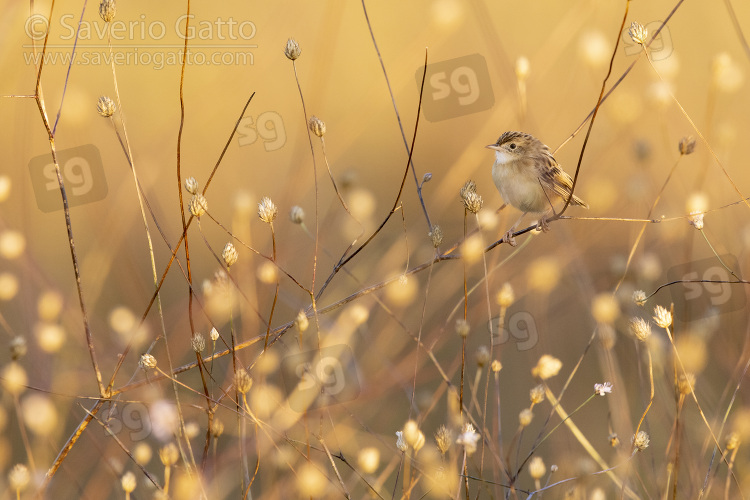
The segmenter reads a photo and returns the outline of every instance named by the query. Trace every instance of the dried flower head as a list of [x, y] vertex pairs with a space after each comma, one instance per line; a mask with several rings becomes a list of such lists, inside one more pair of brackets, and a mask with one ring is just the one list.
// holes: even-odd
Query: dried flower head
[[654, 319], [657, 325], [662, 328], [667, 329], [672, 323], [672, 313], [661, 305], [657, 305], [654, 310]]
[[680, 138], [679, 145], [679, 151], [681, 155], [688, 155], [693, 153], [696, 145], [696, 141], [694, 137], [690, 136]]
[[198, 193], [199, 185], [197, 180], [193, 177], [189, 177], [185, 179], [185, 188], [190, 194], [194, 195]]
[[463, 446], [465, 451], [467, 455], [472, 455], [477, 449], [477, 443], [480, 438], [480, 436], [475, 430], [472, 424], [466, 423], [463, 428], [461, 434], [457, 437], [456, 443]]
[[456, 332], [460, 337], [465, 338], [467, 337], [470, 331], [470, 327], [467, 321], [463, 318], [459, 318], [456, 322], [455, 327]]
[[285, 56], [289, 59], [293, 61], [299, 58], [301, 54], [301, 50], [299, 45], [293, 38], [289, 38], [286, 44], [284, 51]]
[[309, 325], [309, 321], [304, 311], [300, 310], [295, 320], [295, 325], [300, 332], [306, 331]]
[[193, 350], [197, 353], [201, 353], [205, 348], [206, 343], [205, 338], [201, 333], [196, 332], [191, 340], [191, 346]]
[[532, 478], [536, 480], [541, 479], [546, 473], [546, 466], [541, 458], [542, 457], [534, 456], [529, 462], [529, 473]]
[[615, 447], [619, 446], [620, 442], [619, 438], [617, 434], [618, 433], [610, 433], [608, 437], [609, 442], [611, 447]]
[[291, 222], [298, 224], [304, 223], [305, 213], [302, 207], [296, 205], [291, 208], [289, 216]]
[[212, 328], [209, 335], [212, 341], [214, 342], [218, 340], [220, 335], [218, 331], [215, 327], [212, 327]]
[[461, 199], [464, 199], [467, 194], [470, 193], [476, 193], [476, 183], [472, 180], [468, 180], [462, 187], [460, 190], [459, 194]]
[[320, 119], [313, 115], [308, 121], [308, 126], [310, 130], [318, 137], [322, 138], [326, 131], [326, 127], [324, 122]]
[[253, 381], [246, 370], [243, 368], [241, 368], [236, 371], [234, 378], [234, 383], [238, 392], [242, 394], [246, 394], [249, 391], [253, 384]]
[[475, 181], [470, 180], [465, 183], [465, 184], [460, 191], [460, 197], [464, 205], [465, 209], [474, 214], [478, 213], [483, 204], [483, 200], [481, 196], [477, 194]]
[[740, 435], [736, 432], [732, 432], [727, 435], [726, 441], [726, 446], [727, 450], [733, 450], [737, 448], [740, 444]]
[[114, 19], [116, 12], [116, 6], [114, 0], [101, 0], [99, 7], [99, 14], [102, 19], [103, 20], [108, 23]]
[[224, 431], [224, 425], [222, 421], [218, 417], [214, 416], [212, 420], [210, 430], [212, 435], [216, 438], [220, 437]]
[[533, 405], [539, 404], [544, 401], [545, 397], [545, 391], [544, 386], [540, 384], [534, 387], [530, 391], [530, 400]]
[[704, 214], [700, 212], [691, 212], [688, 218], [690, 224], [694, 226], [698, 230], [702, 230], [704, 227]]
[[562, 362], [558, 359], [550, 355], [542, 355], [540, 358], [536, 366], [532, 370], [532, 375], [543, 380], [550, 378], [558, 374], [562, 366]]
[[31, 474], [26, 465], [22, 464], [15, 464], [8, 474], [8, 478], [11, 488], [19, 492], [25, 489], [31, 479]]
[[27, 351], [27, 345], [25, 337], [19, 335], [10, 340], [10, 349], [11, 359], [15, 361], [21, 358], [26, 355]]
[[114, 113], [116, 109], [115, 104], [113, 100], [106, 96], [100, 96], [97, 101], [97, 110], [99, 114], [103, 117], [111, 117]]
[[611, 382], [605, 382], [603, 383], [599, 383], [595, 384], [595, 392], [597, 395], [604, 396], [612, 392], [612, 386]]
[[225, 246], [222, 252], [222, 258], [225, 264], [228, 268], [237, 262], [238, 258], [238, 253], [236, 249], [232, 243], [228, 242]]
[[435, 440], [438, 448], [443, 455], [449, 450], [453, 442], [453, 434], [451, 430], [444, 425], [441, 425], [435, 434]]
[[192, 198], [189, 204], [189, 210], [192, 215], [196, 217], [200, 217], [206, 213], [208, 207], [206, 198], [201, 194], [197, 192]]
[[648, 434], [644, 431], [640, 431], [635, 435], [633, 436], [632, 441], [634, 446], [637, 451], [642, 451], [646, 449], [649, 445], [650, 440]]
[[159, 454], [160, 460], [165, 467], [170, 467], [178, 461], [179, 457], [179, 451], [176, 445], [170, 442], [159, 450]]
[[533, 411], [529, 408], [527, 408], [522, 410], [519, 414], [519, 423], [521, 427], [527, 427], [531, 422], [533, 418]]
[[679, 393], [685, 395], [690, 394], [695, 386], [696, 376], [692, 373], [684, 373], [679, 375], [677, 383]]
[[405, 452], [408, 448], [408, 446], [404, 438], [403, 433], [402, 431], [396, 431], [396, 432], [397, 439], [396, 446], [401, 452]]
[[438, 225], [433, 225], [431, 230], [428, 234], [432, 241], [433, 247], [437, 248], [441, 244], [443, 240], [443, 233], [441, 227]]
[[632, 318], [630, 324], [631, 331], [639, 341], [645, 342], [651, 334], [651, 326], [649, 322], [641, 318]]
[[500, 361], [498, 360], [493, 360], [491, 364], [491, 369], [494, 373], [498, 373], [502, 369], [502, 365]]
[[502, 285], [502, 286], [496, 297], [496, 301], [501, 308], [508, 308], [514, 302], [515, 298], [514, 292], [512, 286], [507, 282]]
[[155, 368], [157, 365], [157, 359], [152, 355], [147, 353], [141, 355], [139, 362], [140, 367], [145, 370]]
[[131, 471], [127, 471], [121, 478], [121, 484], [122, 488], [126, 493], [130, 493], [134, 491], [136, 487], [137, 483], [136, 476]]
[[429, 172], [423, 175], [422, 183], [424, 183], [429, 182], [432, 178], [433, 174]]
[[258, 215], [261, 220], [266, 223], [271, 224], [276, 217], [278, 213], [278, 209], [269, 197], [264, 197], [261, 201], [258, 206]]
[[641, 45], [645, 45], [646, 40], [648, 36], [648, 30], [644, 26], [637, 22], [633, 21], [628, 31], [629, 35], [634, 42]]
[[633, 294], [632, 299], [636, 305], [643, 306], [647, 300], [647, 296], [643, 290], [637, 290], [633, 292]]
[[477, 349], [475, 356], [477, 364], [480, 368], [485, 366], [490, 360], [490, 351], [488, 347], [484, 345], [480, 345]]

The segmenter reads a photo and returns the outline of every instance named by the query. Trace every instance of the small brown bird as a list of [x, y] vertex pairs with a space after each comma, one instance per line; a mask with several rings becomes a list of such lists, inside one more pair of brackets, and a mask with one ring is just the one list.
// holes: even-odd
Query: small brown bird
[[[543, 214], [538, 223], [538, 227], [544, 231], [548, 230], [547, 219], [554, 211], [554, 203], [570, 198], [573, 185], [572, 177], [562, 170], [547, 146], [530, 134], [514, 131], [509, 131], [502, 134], [496, 142], [485, 147], [495, 151], [496, 158], [492, 170], [493, 180], [506, 205], [509, 204], [522, 211], [523, 215], [504, 236], [504, 240], [515, 247], [515, 242], [512, 234], [524, 216], [528, 213]], [[588, 208], [588, 204], [574, 194], [569, 204]]]

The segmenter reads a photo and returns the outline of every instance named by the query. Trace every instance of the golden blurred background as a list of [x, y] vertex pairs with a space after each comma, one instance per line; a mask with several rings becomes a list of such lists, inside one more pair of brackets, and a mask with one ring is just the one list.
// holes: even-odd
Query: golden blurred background
[[[133, 342], [114, 387], [147, 379], [137, 362], [148, 349], [168, 371], [164, 331], [174, 367], [194, 362], [190, 332], [217, 329], [222, 338], [202, 354], [227, 349], [233, 327], [238, 342], [258, 340], [237, 353], [254, 382], [244, 432], [238, 429], [229, 355], [206, 366], [212, 398], [228, 391], [216, 413], [226, 426], [206, 458], [202, 455], [208, 426], [201, 377], [194, 368], [179, 377], [181, 402], [194, 458], [203, 472], [203, 486], [189, 480], [184, 463], [176, 468], [175, 498], [236, 498], [242, 488], [241, 469], [259, 466], [250, 491], [259, 498], [353, 496], [402, 494], [404, 463], [393, 434], [412, 418], [431, 442], [412, 464], [411, 477], [425, 476], [408, 495], [443, 494], [432, 468], [433, 435], [441, 424], [460, 429], [453, 398], [464, 374], [464, 404], [479, 423], [487, 407], [485, 438], [498, 442], [495, 394], [501, 394], [502, 442], [525, 453], [560, 421], [546, 401], [526, 433], [513, 435], [535, 380], [530, 371], [544, 353], [562, 360], [562, 372], [547, 383], [557, 395], [581, 359], [561, 402], [569, 413], [591, 394], [594, 383], [614, 382], [613, 395], [589, 402], [573, 419], [611, 467], [628, 461], [631, 437], [649, 400], [647, 352], [651, 353], [657, 388], [654, 407], [646, 421], [652, 448], [615, 473], [640, 497], [660, 496], [670, 485], [677, 435], [681, 435], [679, 497], [695, 498], [705, 476], [718, 473], [710, 498], [723, 494], [727, 466], [711, 460], [714, 442], [689, 395], [680, 421], [674, 391], [675, 365], [668, 337], [657, 327], [645, 348], [630, 336], [630, 317], [650, 318], [654, 305], [675, 306], [674, 335], [684, 363], [696, 377], [695, 394], [720, 445], [731, 430], [746, 438], [743, 374], [748, 317], [744, 284], [663, 287], [640, 308], [630, 298], [637, 289], [649, 294], [675, 279], [731, 280], [744, 277], [750, 237], [747, 173], [741, 157], [750, 120], [747, 86], [750, 3], [632, 2], [621, 33], [625, 2], [503, 2], [449, 0], [382, 2], [361, 2], [190, 3], [189, 61], [184, 70], [184, 125], [179, 145], [181, 178], [177, 174], [181, 65], [186, 3], [119, 2], [109, 33], [96, 2], [5, 2], [0, 27], [0, 149], [6, 153], [0, 172], [0, 327], [10, 348], [0, 356], [4, 387], [0, 420], [0, 471], [25, 462], [34, 472], [25, 494], [38, 490], [49, 467], [98, 394], [84, 334], [62, 207], [51, 164], [50, 142], [33, 95], [46, 25], [50, 28], [40, 85], [72, 206], [70, 213], [88, 316], [103, 377], [108, 381], [127, 342]], [[141, 498], [156, 492], [135, 461], [164, 482], [157, 451], [173, 437], [173, 386], [162, 380], [125, 392], [93, 421], [49, 484], [48, 495], [60, 498], [122, 498], [122, 473], [135, 472]], [[502, 202], [489, 173], [494, 157], [485, 147], [506, 130], [523, 130], [543, 140], [572, 175], [613, 51], [615, 55], [607, 90], [617, 87], [599, 109], [580, 167], [576, 193], [590, 203], [589, 211], [571, 207], [566, 216], [662, 220], [658, 223], [610, 220], [554, 221], [550, 232], [520, 236], [516, 250], [505, 245], [471, 254], [499, 239], [520, 214], [512, 207], [495, 214]], [[580, 478], [548, 492], [554, 498], [610, 498], [621, 489], [602, 469], [563, 425], [535, 453], [560, 468], [549, 481]], [[347, 400], [294, 411], [283, 360], [321, 345], [341, 356]], [[146, 210], [157, 276], [162, 275], [182, 231], [178, 186], [189, 214], [184, 179], [195, 176], [202, 190], [221, 156], [206, 196], [209, 214], [187, 230], [195, 295], [191, 324], [184, 247], [161, 288], [162, 319], [156, 304], [139, 326], [155, 288], [147, 237], [131, 169], [120, 141], [127, 141], [141, 188], [154, 217]], [[360, 291], [366, 292], [314, 319], [309, 290], [319, 291], [353, 240], [356, 249], [378, 228], [396, 202], [415, 128], [425, 54], [428, 66], [412, 160], [397, 210], [373, 240], [334, 276], [315, 306], [324, 309]], [[429, 172], [421, 191], [430, 222], [443, 228], [442, 253], [456, 244], [465, 257], [418, 268], [436, 255], [416, 187]], [[222, 248], [231, 239], [239, 252], [229, 296], [215, 294]], [[506, 485], [500, 453], [480, 466], [478, 456], [469, 457], [469, 472]], [[272, 329], [293, 322], [301, 308], [311, 315], [306, 333], [293, 326], [262, 354], [269, 318]], [[485, 202], [479, 217], [464, 213], [458, 190], [471, 178]], [[654, 32], [671, 16], [646, 54], [626, 33], [633, 20]], [[748, 454], [739, 449], [730, 496], [748, 493]], [[257, 205], [267, 195], [280, 210], [272, 229], [257, 217]], [[486, 362], [478, 369], [474, 354], [495, 341], [490, 356], [503, 364], [496, 380]], [[508, 282], [516, 296], [500, 323], [496, 294]], [[99, 95], [120, 103], [111, 120], [96, 113]], [[504, 488], [475, 481], [472, 495], [504, 495]], [[324, 143], [306, 128], [312, 114], [325, 121]], [[283, 53], [289, 37], [298, 41], [302, 53], [293, 64]], [[687, 135], [697, 138], [695, 153], [681, 156], [677, 143]], [[465, 313], [471, 329], [464, 346], [454, 324]], [[701, 232], [687, 221], [690, 211], [707, 212]], [[451, 492], [458, 488], [460, 453], [453, 457]], [[289, 220], [293, 205], [305, 210], [304, 225]], [[531, 491], [535, 485], [524, 469], [516, 486]], [[81, 29], [72, 66], [68, 63], [80, 17]], [[463, 242], [481, 220], [480, 237]], [[278, 267], [243, 244], [270, 258], [275, 248]], [[3, 476], [7, 498], [14, 483]], [[350, 214], [339, 201], [332, 177]], [[622, 443], [610, 447], [613, 432]]]

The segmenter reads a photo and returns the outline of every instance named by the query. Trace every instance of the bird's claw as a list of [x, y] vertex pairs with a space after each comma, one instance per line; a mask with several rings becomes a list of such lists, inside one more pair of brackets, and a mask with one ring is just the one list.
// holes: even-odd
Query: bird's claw
[[509, 230], [503, 237], [502, 241], [508, 244], [513, 247], [517, 245], [516, 241], [513, 235], [513, 230]]

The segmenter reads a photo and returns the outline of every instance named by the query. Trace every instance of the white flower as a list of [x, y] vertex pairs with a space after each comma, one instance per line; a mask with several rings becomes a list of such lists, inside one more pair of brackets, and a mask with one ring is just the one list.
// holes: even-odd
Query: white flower
[[463, 446], [467, 455], [472, 455], [476, 451], [477, 447], [477, 443], [480, 438], [480, 436], [475, 430], [472, 424], [468, 423], [464, 426], [461, 434], [457, 437], [456, 443]]
[[402, 452], [406, 451], [408, 447], [404, 438], [403, 432], [401, 431], [396, 431], [397, 440], [396, 445], [398, 449]]
[[603, 383], [599, 383], [595, 384], [595, 393], [601, 396], [605, 396], [607, 394], [612, 392], [612, 384], [609, 382], [605, 382]]

